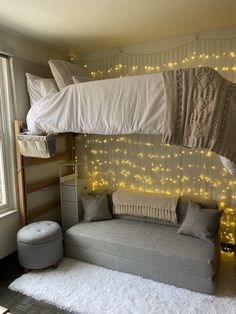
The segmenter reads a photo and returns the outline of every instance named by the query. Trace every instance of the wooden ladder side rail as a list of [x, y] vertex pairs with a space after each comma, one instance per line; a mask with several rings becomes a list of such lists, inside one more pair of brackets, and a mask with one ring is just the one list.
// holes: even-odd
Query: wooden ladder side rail
[[68, 133], [67, 140], [67, 152], [70, 153], [70, 161], [74, 161], [75, 155], [75, 142], [76, 134], [72, 133], [70, 133], [69, 135]]
[[[71, 133], [66, 134], [66, 133], [62, 134], [59, 134], [56, 136], [61, 137], [65, 137], [66, 135], [66, 150], [68, 150], [64, 153], [58, 153], [51, 157], [50, 160], [40, 159], [39, 158], [29, 159], [25, 158], [25, 166], [29, 165], [28, 166], [40, 164], [47, 162], [61, 160], [65, 160], [70, 161], [74, 160], [74, 152], [75, 150], [74, 145], [74, 141], [75, 135]], [[28, 217], [29, 221], [59, 206], [60, 206], [60, 199], [57, 199], [42, 205], [29, 211], [28, 212]], [[59, 183], [60, 181], [59, 177], [54, 177], [54, 178], [38, 181], [34, 183], [28, 184], [26, 185], [26, 189], [27, 193], [31, 193], [51, 186]]]
[[[74, 157], [74, 135], [70, 133], [68, 134], [64, 133], [56, 135], [59, 137], [65, 137], [65, 135], [67, 140], [66, 144], [67, 152], [54, 155], [50, 160], [39, 159], [39, 158], [30, 159], [26, 157], [24, 158], [25, 162], [25, 167], [29, 166], [43, 163], [51, 161], [62, 160], [68, 160], [73, 161]], [[28, 184], [26, 184], [26, 193], [31, 193], [51, 186], [55, 185], [59, 183], [59, 177], [56, 177], [44, 180], [43, 180]]]
[[39, 181], [32, 183], [26, 184], [26, 192], [27, 194], [44, 189], [54, 185], [58, 184], [60, 180], [59, 177], [56, 177], [52, 178]]
[[23, 226], [27, 224], [27, 219], [26, 202], [25, 181], [23, 158], [21, 154], [20, 153], [17, 139], [17, 135], [21, 132], [22, 126], [23, 125], [22, 121], [16, 120], [14, 122], [15, 142], [16, 165], [17, 167], [17, 178], [18, 194], [19, 214], [20, 222], [20, 226]]
[[51, 157], [49, 158], [43, 158], [25, 157], [23, 158], [23, 162], [25, 167], [37, 165], [51, 162], [63, 160], [70, 160], [71, 156], [71, 153], [69, 152], [65, 152], [61, 153], [57, 153]]
[[60, 199], [56, 199], [56, 200], [51, 201], [47, 203], [37, 207], [29, 210], [28, 213], [28, 220], [31, 221], [31, 220], [36, 218], [41, 215], [60, 206]]
[[25, 179], [25, 167], [37, 165], [45, 163], [63, 160], [70, 161], [74, 159], [74, 142], [75, 134], [69, 133], [64, 133], [56, 135], [59, 137], [66, 137], [66, 152], [57, 153], [50, 158], [42, 159], [44, 158], [37, 158], [25, 157], [20, 154], [17, 138], [17, 136], [22, 130], [23, 122], [18, 120], [14, 120], [15, 139], [16, 155], [18, 190], [19, 211], [20, 221], [20, 226], [24, 226], [31, 220], [37, 217], [53, 208], [60, 206], [60, 200], [55, 200], [38, 207], [29, 211], [27, 210], [26, 195], [33, 192], [40, 190], [59, 183], [59, 177], [49, 178], [51, 179], [41, 180], [30, 184], [26, 184]]

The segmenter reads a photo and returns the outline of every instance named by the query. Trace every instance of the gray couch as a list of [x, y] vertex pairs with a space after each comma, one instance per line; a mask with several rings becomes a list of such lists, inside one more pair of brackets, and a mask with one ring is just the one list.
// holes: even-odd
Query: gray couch
[[[110, 220], [85, 223], [80, 223], [67, 230], [65, 234], [65, 251], [67, 256], [98, 265], [113, 269], [138, 275], [165, 283], [199, 292], [211, 294], [214, 293], [214, 279], [217, 269], [219, 250], [219, 242], [216, 237], [214, 245], [208, 243], [193, 237], [177, 234], [177, 230], [184, 218], [187, 210], [188, 200], [183, 198], [179, 200], [177, 209], [178, 217], [178, 224], [174, 225], [169, 225], [131, 219], [117, 218]], [[217, 208], [216, 202], [210, 201], [195, 201], [203, 207], [208, 208]]]

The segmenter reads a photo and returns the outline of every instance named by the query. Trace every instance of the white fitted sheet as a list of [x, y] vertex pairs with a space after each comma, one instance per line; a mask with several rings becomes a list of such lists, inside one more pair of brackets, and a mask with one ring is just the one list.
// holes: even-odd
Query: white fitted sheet
[[72, 132], [79, 133], [102, 134], [131, 134], [135, 133], [144, 134], [162, 134], [163, 128], [165, 109], [165, 91], [163, 78], [161, 73], [95, 81], [70, 85], [66, 87], [55, 95], [43, 98], [34, 104], [28, 113], [27, 118], [28, 131], [35, 134], [43, 132], [52, 133]]

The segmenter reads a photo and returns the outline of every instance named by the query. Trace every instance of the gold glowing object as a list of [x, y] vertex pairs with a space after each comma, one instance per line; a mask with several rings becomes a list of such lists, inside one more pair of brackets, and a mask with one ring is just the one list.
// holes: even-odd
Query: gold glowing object
[[[89, 136], [85, 139], [82, 135], [81, 141], [83, 148], [83, 154], [78, 150], [77, 160], [85, 156], [94, 160], [93, 171], [94, 188], [110, 188], [114, 190], [120, 187], [140, 191], [138, 190], [160, 193], [176, 193], [182, 195], [193, 195], [199, 198], [210, 198], [218, 200], [221, 208], [226, 208], [222, 220], [222, 239], [228, 243], [235, 243], [235, 235], [233, 230], [235, 226], [236, 190], [236, 180], [234, 176], [230, 176], [227, 171], [220, 163], [214, 153], [203, 150], [174, 149], [164, 145], [157, 145], [146, 136], [144, 141], [141, 137], [118, 136], [96, 137]], [[199, 67], [208, 65], [228, 76], [235, 75], [236, 67], [236, 51], [230, 50], [221, 52], [217, 51], [194, 51], [198, 49], [194, 48], [195, 50], [185, 55], [177, 62], [171, 54], [168, 58], [146, 59], [144, 65], [141, 59], [133, 59], [132, 63], [128, 65], [126, 59], [116, 59], [116, 65], [111, 62], [106, 65], [93, 67], [89, 60], [84, 66], [91, 76], [99, 79], [105, 77], [117, 77], [132, 74], [154, 73], [166, 70], [173, 70], [179, 67], [189, 67], [194, 66]]]
[[[103, 69], [89, 69], [93, 66], [89, 64], [89, 60], [84, 63], [81, 60], [83, 68], [87, 69], [92, 77], [102, 77], [104, 74], [110, 76], [114, 77], [114, 75], [121, 77], [124, 76], [117, 73], [117, 72], [121, 72], [125, 75], [129, 74], [130, 71], [136, 73], [138, 69], [140, 73], [144, 72], [157, 72], [162, 71], [168, 69], [176, 69], [178, 64], [177, 60], [167, 60], [161, 64], [154, 64], [154, 63], [143, 65], [139, 64], [135, 64], [128, 66], [126, 64], [120, 63], [111, 66], [111, 63], [107, 66], [103, 65]], [[189, 53], [188, 57], [183, 58], [180, 63], [184, 66], [191, 66], [201, 67], [203, 62], [207, 66], [209, 62], [217, 62], [221, 57], [226, 63], [225, 58], [232, 59], [236, 57], [236, 51], [231, 51], [219, 53], [198, 53], [195, 51]], [[220, 67], [220, 69], [218, 65], [211, 65], [216, 71], [220, 70], [224, 72], [227, 71], [236, 71], [236, 65], [229, 64], [231, 65], [225, 65]], [[121, 56], [125, 55], [124, 52]]]

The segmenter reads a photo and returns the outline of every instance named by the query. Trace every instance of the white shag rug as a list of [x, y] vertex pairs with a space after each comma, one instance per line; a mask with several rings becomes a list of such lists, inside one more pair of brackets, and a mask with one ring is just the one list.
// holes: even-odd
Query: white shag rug
[[39, 271], [33, 271], [23, 275], [10, 284], [9, 289], [20, 292], [26, 295], [53, 305], [57, 307], [74, 313], [87, 314], [175, 314], [236, 314], [236, 298], [224, 297], [218, 297], [192, 292], [188, 290], [157, 282], [132, 275], [107, 269], [72, 259], [64, 258], [57, 269], [47, 269]]

